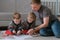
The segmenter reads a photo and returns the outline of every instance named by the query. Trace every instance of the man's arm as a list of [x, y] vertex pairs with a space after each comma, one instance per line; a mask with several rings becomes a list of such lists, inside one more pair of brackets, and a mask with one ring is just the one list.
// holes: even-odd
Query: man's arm
[[48, 26], [49, 22], [49, 16], [45, 17], [43, 19], [43, 24], [40, 25], [35, 28], [35, 31], [37, 31], [41, 29], [42, 28], [44, 28]]

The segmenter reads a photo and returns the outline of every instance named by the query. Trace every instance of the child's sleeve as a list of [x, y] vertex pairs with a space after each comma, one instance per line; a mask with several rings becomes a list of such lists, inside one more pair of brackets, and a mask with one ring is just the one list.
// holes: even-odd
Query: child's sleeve
[[23, 26], [21, 26], [17, 29], [21, 31], [23, 30]]
[[21, 31], [24, 30], [25, 26], [24, 28], [25, 24], [24, 26], [25, 22], [24, 24], [25, 20], [24, 22], [22, 19], [20, 27], [17, 29]]
[[11, 22], [8, 27], [8, 31], [9, 30], [12, 32], [14, 30], [14, 26], [12, 22]]
[[25, 30], [27, 26], [25, 20], [24, 22], [23, 20], [22, 25], [23, 30]]
[[35, 22], [33, 22], [33, 25], [32, 23], [31, 28], [35, 28], [36, 26], [35, 27]]

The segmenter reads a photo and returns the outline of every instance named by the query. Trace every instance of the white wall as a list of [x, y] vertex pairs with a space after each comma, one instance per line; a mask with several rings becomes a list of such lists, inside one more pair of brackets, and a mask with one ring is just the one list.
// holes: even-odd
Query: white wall
[[19, 12], [27, 12], [27, 13], [31, 10], [30, 3], [32, 1], [28, 0], [0, 0], [0, 12], [14, 12], [15, 10], [15, 9]]
[[[13, 13], [14, 13], [15, 9], [19, 12], [25, 15], [22, 16], [26, 17], [25, 13], [26, 14], [29, 13], [31, 10], [30, 4], [31, 0], [0, 0], [0, 25], [8, 25], [9, 21], [10, 21], [9, 16], [10, 15]], [[56, 0], [55, 0], [43, 0], [41, 1], [53, 2], [51, 1], [56, 2]], [[60, 3], [60, 0], [59, 1]], [[60, 4], [59, 3], [59, 5], [60, 5]], [[59, 6], [59, 8], [60, 8], [60, 7]], [[59, 14], [60, 14], [60, 13], [59, 12]], [[7, 15], [7, 16], [6, 17], [6, 15]], [[6, 20], [7, 20], [7, 21], [6, 22]]]
[[10, 12], [14, 11], [15, 5], [14, 1], [15, 3], [15, 0], [0, 0], [0, 12]]
[[56, 2], [56, 0], [40, 0], [42, 1], [46, 2], [44, 1], [49, 2]]

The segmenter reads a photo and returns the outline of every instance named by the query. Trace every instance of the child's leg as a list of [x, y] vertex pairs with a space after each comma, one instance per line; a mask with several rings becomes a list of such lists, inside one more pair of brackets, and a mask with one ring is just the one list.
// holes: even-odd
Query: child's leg
[[60, 22], [58, 20], [54, 22], [52, 26], [52, 29], [55, 36], [56, 37], [60, 38]]
[[4, 36], [8, 36], [13, 34], [10, 30], [6, 30], [4, 34], [2, 35]]
[[22, 33], [23, 34], [29, 34], [27, 32], [29, 31], [27, 30], [23, 30]]

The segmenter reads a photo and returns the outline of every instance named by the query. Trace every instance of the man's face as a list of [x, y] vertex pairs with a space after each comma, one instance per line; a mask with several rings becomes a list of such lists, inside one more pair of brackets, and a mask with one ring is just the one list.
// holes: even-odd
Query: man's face
[[37, 11], [40, 9], [40, 4], [31, 4], [32, 10]]

